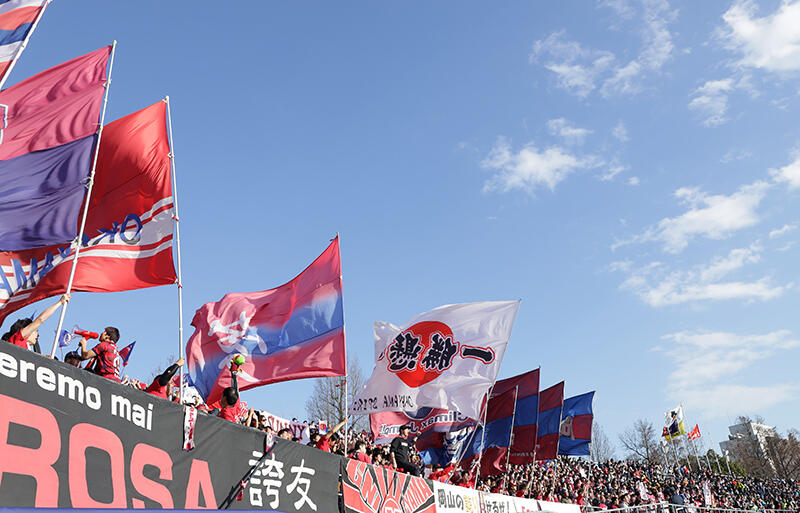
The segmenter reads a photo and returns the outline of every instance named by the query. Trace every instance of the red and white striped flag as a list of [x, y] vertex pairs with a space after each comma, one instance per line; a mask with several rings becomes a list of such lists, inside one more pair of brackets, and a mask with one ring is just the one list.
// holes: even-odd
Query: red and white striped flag
[[20, 56], [50, 0], [5, 0], [0, 2], [0, 44], [0, 89], [5, 84], [7, 76]]

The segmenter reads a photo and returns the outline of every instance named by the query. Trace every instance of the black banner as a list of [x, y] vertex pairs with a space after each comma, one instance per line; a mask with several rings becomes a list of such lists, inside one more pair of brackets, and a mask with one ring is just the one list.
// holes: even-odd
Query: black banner
[[[0, 507], [151, 508], [217, 508], [264, 453], [264, 433], [198, 412], [194, 451], [183, 451], [183, 407], [0, 341]], [[339, 511], [337, 492], [341, 458], [294, 442], [277, 439], [273, 451], [251, 478], [241, 501], [233, 501], [232, 509], [262, 509], [291, 512], [334, 513]]]

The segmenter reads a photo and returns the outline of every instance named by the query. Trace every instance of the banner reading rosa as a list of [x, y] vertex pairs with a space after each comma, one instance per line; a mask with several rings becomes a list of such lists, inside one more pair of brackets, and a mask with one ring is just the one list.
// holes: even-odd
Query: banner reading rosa
[[[6, 343], [0, 344], [0, 507], [119, 508], [217, 508], [251, 467], [258, 463], [264, 449], [264, 433], [199, 413], [195, 428], [195, 450], [183, 451], [183, 409], [178, 405]], [[339, 457], [296, 443], [277, 438], [272, 452], [253, 475], [240, 501], [233, 501], [232, 509], [260, 509], [306, 513], [329, 513], [338, 511]]]
[[421, 478], [375, 466], [351, 459], [343, 459], [341, 471], [344, 513], [435, 513], [433, 490], [431, 482]]

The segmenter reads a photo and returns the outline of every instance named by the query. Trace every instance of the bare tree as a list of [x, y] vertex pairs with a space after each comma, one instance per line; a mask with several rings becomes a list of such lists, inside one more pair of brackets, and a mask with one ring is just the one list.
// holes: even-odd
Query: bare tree
[[598, 422], [593, 422], [592, 427], [592, 440], [590, 446], [590, 459], [597, 462], [603, 462], [613, 458], [615, 454], [615, 450], [614, 446]]
[[767, 455], [774, 465], [776, 475], [781, 478], [789, 480], [796, 481], [800, 479], [800, 432], [794, 429], [789, 431], [786, 437], [778, 436], [766, 438], [766, 451]]
[[662, 461], [662, 456], [659, 446], [659, 442], [656, 429], [652, 423], [643, 419], [638, 419], [632, 426], [619, 435], [619, 440], [623, 447], [629, 454], [630, 458], [645, 460], [651, 463], [658, 463]]
[[[319, 378], [315, 381], [312, 393], [306, 402], [306, 410], [309, 421], [318, 419], [327, 421], [332, 426], [344, 420], [348, 406], [353, 400], [364, 384], [365, 380], [357, 357], [354, 355], [349, 358], [347, 382], [345, 387], [345, 377], [337, 377]], [[369, 428], [369, 419], [368, 415], [351, 416], [349, 421], [350, 429], [360, 430]], [[346, 388], [349, 396], [345, 402], [345, 392]]]

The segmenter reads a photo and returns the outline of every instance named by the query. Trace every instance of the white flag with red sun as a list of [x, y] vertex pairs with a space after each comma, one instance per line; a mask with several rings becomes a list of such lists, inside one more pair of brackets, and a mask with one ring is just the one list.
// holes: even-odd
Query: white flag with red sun
[[350, 414], [364, 414], [385, 411], [408, 411], [424, 407], [441, 408], [456, 411], [469, 418], [480, 419], [482, 403], [486, 394], [496, 378], [519, 306], [519, 301], [469, 303], [443, 306], [417, 316], [400, 327], [384, 322], [376, 322], [374, 328], [377, 359], [373, 373], [350, 407]]

